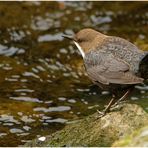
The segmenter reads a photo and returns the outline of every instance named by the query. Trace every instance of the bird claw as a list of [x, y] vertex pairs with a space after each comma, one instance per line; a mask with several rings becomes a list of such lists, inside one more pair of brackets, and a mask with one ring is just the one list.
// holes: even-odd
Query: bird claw
[[111, 106], [111, 109], [116, 108], [120, 103], [121, 102], [117, 102]]
[[97, 110], [98, 114], [99, 112], [99, 116], [97, 116], [97, 118], [101, 118], [101, 117], [105, 116], [106, 112], [105, 111], [101, 111]]
[[119, 106], [123, 103], [127, 101], [118, 101], [110, 107], [112, 108], [110, 109], [115, 109], [119, 107], [121, 107]]
[[119, 102], [115, 104], [111, 107], [110, 111], [111, 110], [112, 111], [121, 110], [123, 106], [123, 103], [122, 105], [123, 101], [122, 103], [120, 102]]

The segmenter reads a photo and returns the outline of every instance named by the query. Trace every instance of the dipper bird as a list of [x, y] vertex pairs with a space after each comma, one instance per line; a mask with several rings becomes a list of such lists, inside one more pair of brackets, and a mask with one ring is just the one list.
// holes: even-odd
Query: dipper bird
[[[73, 36], [67, 35], [63, 35], [63, 37], [73, 40], [75, 45], [76, 45], [80, 52], [82, 56], [84, 61], [84, 65], [89, 78], [91, 79], [93, 83], [97, 85], [104, 90], [109, 90], [112, 94], [112, 98], [109, 103], [105, 109], [101, 114], [101, 116], [105, 115], [110, 109], [110, 108], [113, 104], [117, 104], [119, 101], [124, 100], [133, 88], [134, 85], [142, 83], [147, 77], [148, 72], [148, 68], [147, 64], [143, 64], [142, 61], [143, 59], [147, 59], [144, 61], [148, 62], [147, 57], [148, 53], [141, 50], [140, 50], [133, 44], [126, 40], [122, 38], [113, 36], [108, 36], [101, 33], [90, 28], [86, 28], [81, 30]], [[122, 97], [117, 101], [115, 100], [118, 96], [117, 93], [119, 89], [122, 90], [126, 90], [126, 91]], [[142, 65], [141, 67], [139, 66]]]

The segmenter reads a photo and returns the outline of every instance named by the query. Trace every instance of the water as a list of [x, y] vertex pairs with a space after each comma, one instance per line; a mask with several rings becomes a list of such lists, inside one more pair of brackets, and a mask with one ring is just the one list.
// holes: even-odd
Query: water
[[[144, 50], [148, 50], [148, 44], [147, 40], [148, 32], [148, 2], [133, 2], [132, 4], [129, 2], [10, 2], [0, 2], [0, 14], [1, 18], [0, 27], [0, 102], [0, 146], [19, 146], [34, 138], [44, 136], [52, 133], [63, 128], [67, 122], [82, 118], [87, 115], [91, 114], [97, 110], [95, 109], [102, 109], [105, 104], [109, 101], [109, 94], [91, 86], [92, 84], [88, 78], [84, 70], [81, 56], [75, 46], [70, 42], [61, 37], [62, 33], [72, 33], [86, 27], [92, 27], [104, 33], [123, 37], [133, 42]], [[146, 110], [148, 110], [148, 100], [147, 85], [137, 86], [132, 94], [129, 98], [131, 103], [138, 103]]]

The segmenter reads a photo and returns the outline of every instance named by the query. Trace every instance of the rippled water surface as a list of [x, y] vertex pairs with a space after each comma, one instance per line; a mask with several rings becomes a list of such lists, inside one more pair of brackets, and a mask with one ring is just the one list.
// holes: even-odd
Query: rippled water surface
[[[91, 87], [92, 83], [88, 79], [83, 67], [82, 59], [75, 46], [70, 42], [62, 38], [62, 33], [73, 33], [85, 27], [92, 27], [104, 33], [123, 37], [131, 41], [144, 50], [148, 50], [148, 44], [147, 40], [148, 34], [148, 2], [133, 2], [132, 4], [128, 2], [10, 2], [0, 2], [0, 80], [0, 146], [16, 146], [21, 145], [34, 138], [49, 134], [61, 129], [64, 127], [66, 122], [81, 118], [96, 111], [96, 109], [101, 109], [109, 100], [110, 95], [106, 92], [102, 92], [97, 88]], [[138, 103], [146, 110], [148, 110], [148, 85], [143, 85], [141, 86], [137, 86], [129, 98], [131, 103]]]

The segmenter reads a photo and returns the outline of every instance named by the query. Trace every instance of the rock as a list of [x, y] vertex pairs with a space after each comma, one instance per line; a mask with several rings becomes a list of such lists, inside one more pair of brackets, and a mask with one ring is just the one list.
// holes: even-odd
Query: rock
[[105, 116], [101, 118], [97, 118], [98, 114], [98, 113], [89, 116], [84, 119], [78, 120], [66, 126], [62, 130], [52, 134], [49, 136], [45, 138], [47, 139], [43, 142], [36, 139], [31, 142], [26, 144], [25, 146], [77, 146], [111, 146], [115, 141], [125, 137], [126, 136], [132, 133], [133, 131], [143, 127], [148, 124], [148, 115], [140, 106], [132, 104], [123, 104], [122, 108], [121, 109], [117, 111], [113, 111], [109, 113]]
[[133, 132], [131, 132], [133, 133], [120, 140], [115, 142], [112, 146], [115, 147], [148, 147], [148, 126], [147, 126], [145, 127], [144, 127], [140, 129]]

